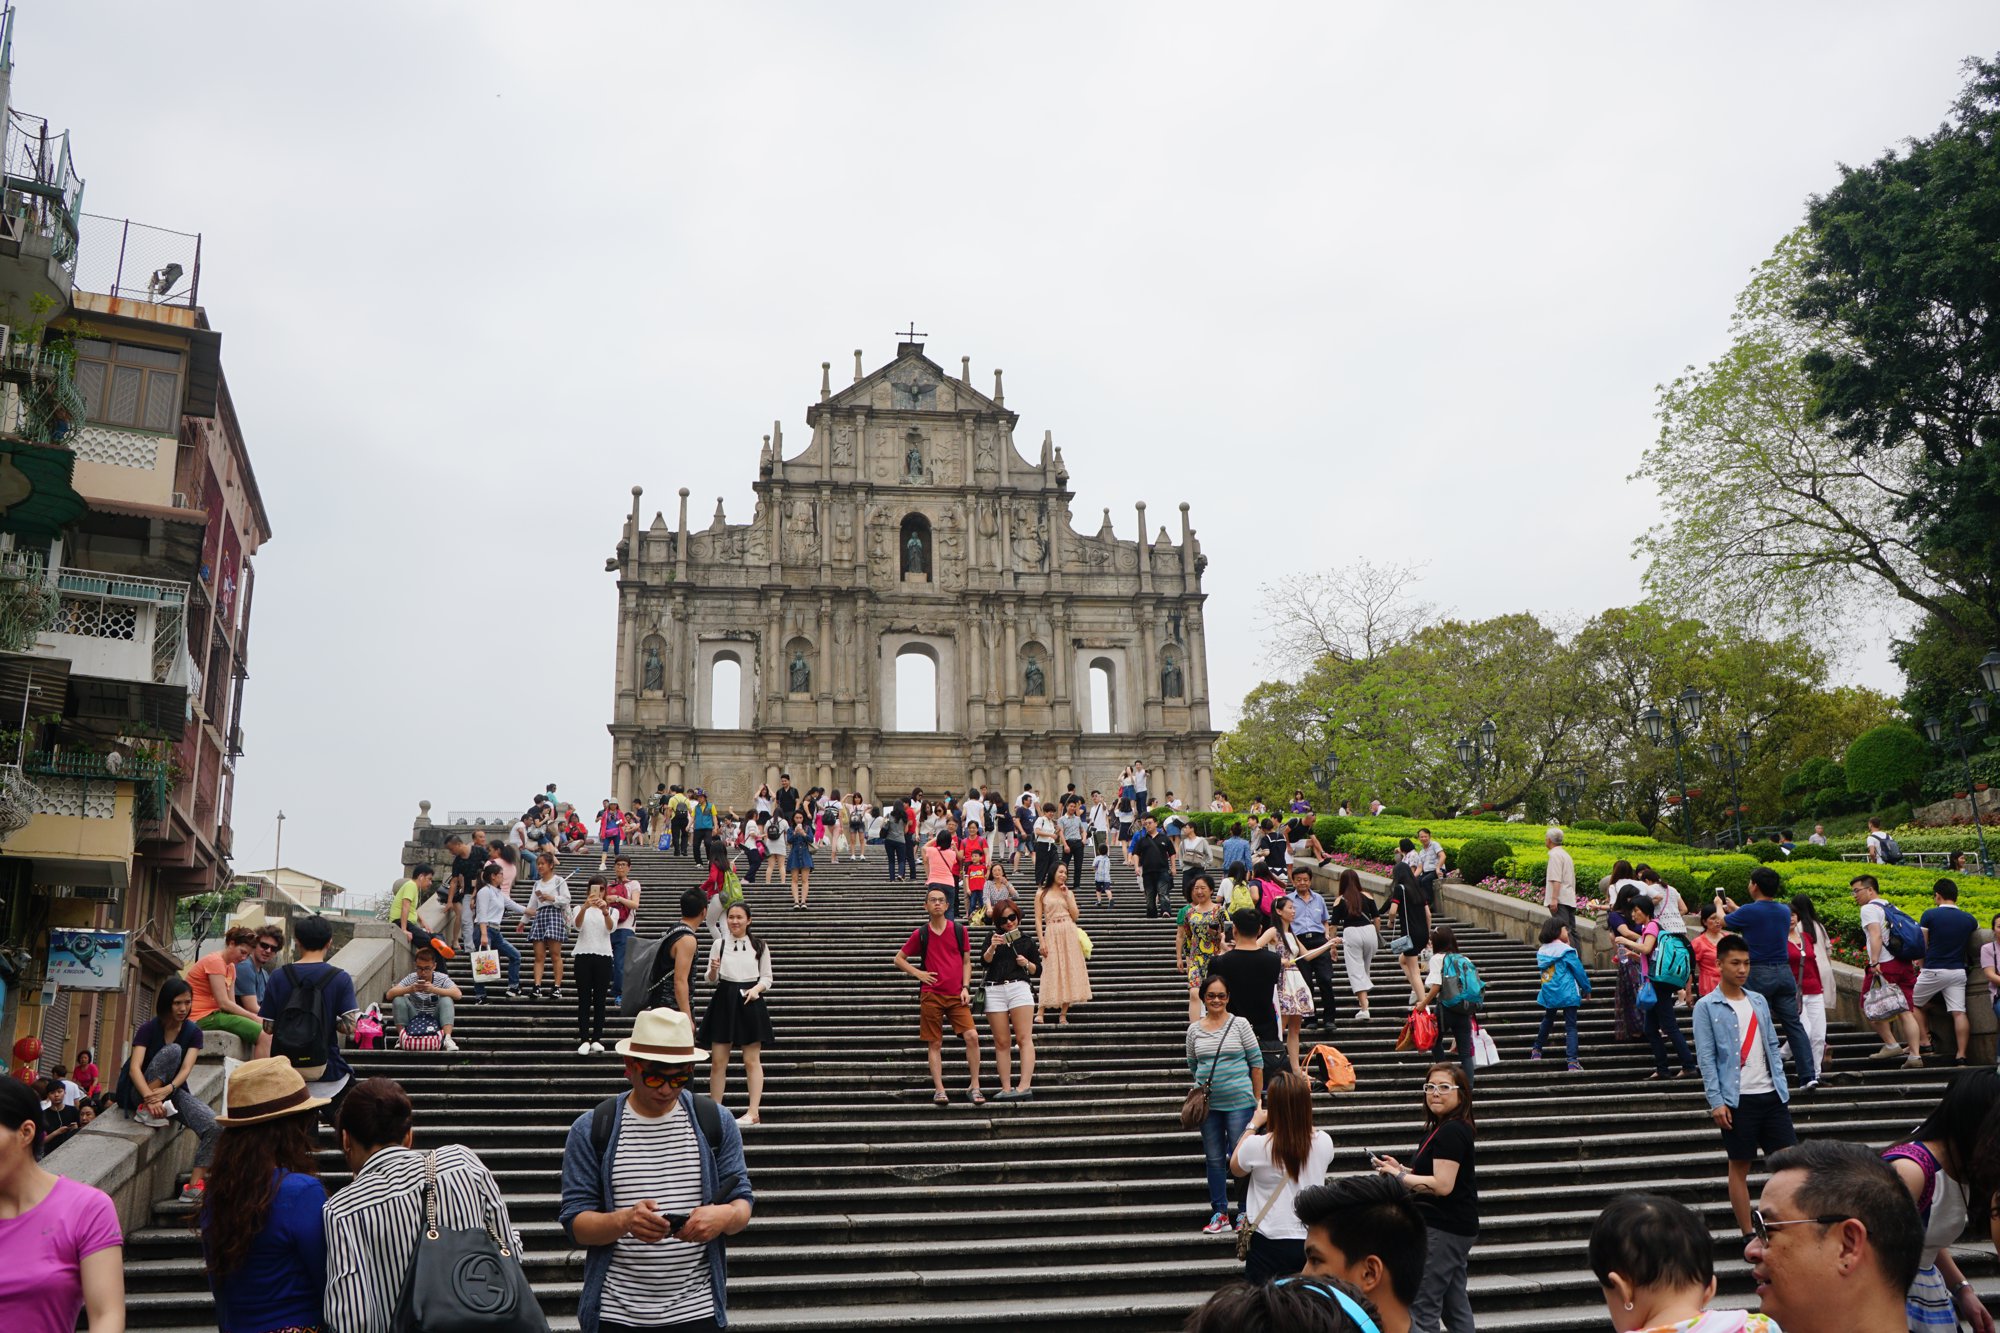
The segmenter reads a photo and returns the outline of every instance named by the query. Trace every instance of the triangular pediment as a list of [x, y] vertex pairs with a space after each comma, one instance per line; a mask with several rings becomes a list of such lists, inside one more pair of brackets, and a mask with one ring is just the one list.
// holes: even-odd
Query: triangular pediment
[[1000, 404], [942, 368], [921, 351], [922, 344], [906, 344], [894, 359], [829, 397], [818, 407], [877, 406], [877, 388], [886, 385], [889, 391], [888, 409], [899, 411], [940, 411], [938, 387], [949, 384], [956, 411], [970, 410], [1012, 415]]

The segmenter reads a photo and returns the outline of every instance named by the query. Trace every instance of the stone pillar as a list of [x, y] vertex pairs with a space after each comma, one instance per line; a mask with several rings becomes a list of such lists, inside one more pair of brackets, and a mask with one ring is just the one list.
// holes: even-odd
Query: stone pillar
[[[832, 664], [833, 655], [831, 599], [822, 596], [819, 607], [814, 688], [817, 726], [832, 726], [833, 695]], [[831, 776], [822, 780], [822, 785], [831, 787]]]
[[1152, 592], [1152, 581], [1150, 555], [1151, 547], [1147, 532], [1146, 504], [1142, 501], [1136, 503], [1138, 526], [1137, 554], [1139, 590], [1142, 595]]
[[1186, 647], [1187, 669], [1186, 684], [1189, 692], [1190, 724], [1193, 730], [1207, 730], [1210, 724], [1210, 708], [1206, 670], [1205, 631], [1199, 603], [1188, 605], [1184, 612], [1184, 632], [1187, 638]]
[[[1142, 692], [1139, 696], [1144, 702], [1142, 726], [1147, 730], [1160, 730], [1163, 726], [1163, 710], [1159, 687], [1157, 633], [1155, 623], [1157, 609], [1148, 598], [1143, 602], [1139, 613], [1142, 617], [1141, 662], [1138, 670]], [[1146, 559], [1143, 542], [1141, 560]], [[1149, 785], [1149, 795], [1153, 788]]]
[[666, 780], [669, 785], [685, 785], [684, 765], [680, 760], [676, 759], [668, 762], [666, 769]]
[[788, 665], [784, 659], [784, 645], [782, 637], [782, 594], [771, 592], [766, 594], [766, 626], [763, 679], [765, 686], [767, 725], [782, 726], [786, 723], [781, 700], [788, 691]]
[[1184, 586], [1187, 591], [1192, 591], [1195, 585], [1194, 562], [1194, 553], [1190, 520], [1190, 504], [1184, 501], [1179, 504], [1182, 530], [1180, 552]]

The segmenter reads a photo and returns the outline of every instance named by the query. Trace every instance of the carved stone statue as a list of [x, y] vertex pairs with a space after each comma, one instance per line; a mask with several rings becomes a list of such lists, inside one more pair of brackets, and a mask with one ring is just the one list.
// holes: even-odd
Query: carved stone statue
[[657, 642], [649, 640], [646, 645], [643, 663], [642, 689], [647, 692], [664, 692], [664, 664]]
[[1183, 674], [1176, 655], [1170, 652], [1164, 655], [1161, 671], [1161, 690], [1163, 698], [1176, 699], [1183, 697], [1184, 691]]
[[810, 691], [811, 669], [802, 648], [795, 648], [794, 654], [789, 665], [789, 691], [799, 695]]
[[1025, 695], [1032, 698], [1046, 697], [1046, 684], [1045, 673], [1037, 657], [1030, 656], [1027, 661], [1024, 671]]
[[923, 574], [928, 572], [928, 564], [925, 540], [922, 531], [912, 528], [904, 542], [903, 570], [905, 574]]
[[850, 426], [842, 425], [834, 428], [832, 445], [832, 461], [837, 466], [849, 466], [853, 460], [853, 430]]
[[978, 436], [977, 443], [976, 465], [979, 471], [986, 472], [997, 471], [997, 450], [994, 435], [983, 432]]
[[917, 432], [913, 431], [906, 437], [908, 443], [905, 456], [906, 476], [918, 479], [925, 477], [925, 468], [921, 437]]

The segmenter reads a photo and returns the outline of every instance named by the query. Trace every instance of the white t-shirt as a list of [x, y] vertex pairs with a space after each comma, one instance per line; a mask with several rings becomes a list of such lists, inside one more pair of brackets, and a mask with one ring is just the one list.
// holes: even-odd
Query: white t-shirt
[[986, 825], [986, 815], [983, 801], [975, 798], [968, 798], [960, 807], [962, 823], [968, 825], [977, 822], [983, 830]]
[[1864, 942], [1864, 952], [1870, 952], [1867, 945], [1868, 927], [1872, 924], [1880, 928], [1877, 933], [1880, 941], [1880, 951], [1878, 955], [1871, 957], [1870, 961], [1878, 963], [1890, 960], [1887, 951], [1887, 917], [1881, 901], [1878, 897], [1861, 906], [1859, 910], [1859, 919]]
[[1058, 836], [1058, 830], [1056, 822], [1045, 815], [1037, 818], [1034, 828], [1035, 839], [1038, 843], [1051, 844], [1056, 843]]
[[576, 933], [572, 949], [573, 953], [611, 957], [613, 952], [610, 936], [610, 927], [606, 924], [604, 912], [593, 907], [579, 909], [575, 927]]
[[1881, 843], [1886, 835], [1872, 831], [1866, 835], [1866, 847], [1871, 860], [1879, 862], [1882, 856], [1881, 849]]
[[[1256, 1224], [1256, 1233], [1271, 1239], [1304, 1240], [1307, 1232], [1295, 1213], [1294, 1202], [1298, 1189], [1323, 1184], [1334, 1154], [1334, 1143], [1326, 1131], [1315, 1131], [1305, 1166], [1296, 1182], [1272, 1161], [1269, 1134], [1257, 1134], [1244, 1139], [1236, 1151], [1237, 1162], [1250, 1170], [1245, 1208], [1246, 1219], [1256, 1219], [1262, 1211], [1264, 1220]], [[1263, 1213], [1268, 1200], [1269, 1210]]]
[[517, 819], [512, 826], [508, 835], [508, 843], [518, 849], [524, 849], [528, 846], [527, 837], [527, 831], [525, 821]]
[[[1761, 1019], [1758, 1019], [1759, 1031], [1746, 1060], [1742, 1063], [1739, 1074], [1739, 1095], [1751, 1095], [1776, 1091], [1768, 1065]], [[1737, 1021], [1737, 1039], [1740, 1044], [1749, 1033], [1754, 1014], [1753, 1006], [1747, 996], [1742, 1000], [1725, 1000], [1734, 1011]]]

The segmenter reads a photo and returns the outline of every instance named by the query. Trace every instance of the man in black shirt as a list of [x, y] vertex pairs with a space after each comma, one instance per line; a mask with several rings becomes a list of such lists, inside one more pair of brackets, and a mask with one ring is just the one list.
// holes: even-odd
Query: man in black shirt
[[1160, 831], [1156, 818], [1149, 814], [1144, 817], [1144, 833], [1136, 842], [1134, 852], [1141, 874], [1146, 914], [1147, 918], [1157, 918], [1170, 912], [1169, 895], [1172, 879], [1171, 868], [1177, 856], [1177, 849], [1172, 838]]
[[481, 882], [483, 869], [490, 853], [484, 843], [484, 831], [476, 831], [474, 841], [470, 846], [462, 836], [454, 835], [447, 840], [446, 847], [453, 857], [446, 902], [452, 917], [448, 938], [462, 942], [469, 953], [472, 930], [472, 901]]
[[799, 792], [792, 784], [789, 773], [781, 773], [780, 784], [773, 796], [774, 807], [780, 818], [784, 828], [789, 829], [798, 806]]
[[1259, 840], [1253, 849], [1253, 859], [1261, 862], [1265, 875], [1282, 883], [1287, 877], [1288, 851], [1286, 839], [1273, 818], [1267, 817], [1261, 823]]
[[1224, 949], [1209, 963], [1209, 978], [1221, 977], [1229, 989], [1229, 1012], [1248, 1021], [1264, 1051], [1267, 1073], [1288, 1067], [1286, 1054], [1281, 1041], [1273, 997], [1281, 969], [1277, 954], [1253, 946], [1263, 927], [1258, 911], [1246, 907], [1229, 918], [1233, 930], [1224, 932]]

